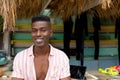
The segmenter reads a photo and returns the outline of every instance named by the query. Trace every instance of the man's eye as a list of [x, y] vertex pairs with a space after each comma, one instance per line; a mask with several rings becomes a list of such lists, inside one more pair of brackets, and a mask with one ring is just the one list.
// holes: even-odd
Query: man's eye
[[32, 32], [36, 32], [36, 30], [34, 29], [32, 29]]
[[41, 31], [45, 32], [47, 30], [43, 29]]

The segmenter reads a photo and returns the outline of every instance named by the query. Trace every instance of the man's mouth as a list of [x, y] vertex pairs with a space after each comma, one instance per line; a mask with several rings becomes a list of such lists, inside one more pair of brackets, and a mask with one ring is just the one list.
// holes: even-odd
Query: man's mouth
[[43, 39], [36, 39], [36, 43], [37, 41], [38, 43], [43, 41]]

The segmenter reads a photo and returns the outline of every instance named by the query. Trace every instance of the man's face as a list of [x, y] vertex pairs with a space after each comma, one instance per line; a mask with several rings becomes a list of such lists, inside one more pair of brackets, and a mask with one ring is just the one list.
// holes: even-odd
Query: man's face
[[44, 46], [49, 44], [49, 40], [50, 38], [53, 33], [53, 32], [50, 26], [50, 23], [45, 21], [35, 21], [37, 22], [33, 22], [32, 25], [32, 33], [31, 31], [33, 41], [34, 41], [35, 46], [40, 46], [38, 47]]

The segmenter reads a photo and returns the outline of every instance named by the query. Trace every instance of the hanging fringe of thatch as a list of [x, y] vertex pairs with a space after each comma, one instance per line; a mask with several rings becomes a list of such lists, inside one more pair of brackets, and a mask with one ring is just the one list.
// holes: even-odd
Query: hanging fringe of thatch
[[0, 0], [0, 14], [3, 18], [4, 22], [3, 23], [3, 31], [8, 30], [13, 30], [15, 23], [15, 19], [16, 15], [15, 10], [16, 12], [16, 7], [15, 0]]
[[[52, 16], [61, 16], [63, 20], [67, 19], [71, 16], [74, 15], [78, 15], [78, 17], [81, 13], [81, 11], [82, 13], [84, 9], [84, 12], [87, 8], [88, 10], [88, 7], [94, 6], [97, 4], [95, 3], [94, 2], [95, 2], [97, 1], [89, 0], [55, 0], [51, 2], [48, 7], [51, 11]], [[94, 4], [92, 4], [93, 2], [94, 3]], [[89, 5], [91, 6], [88, 6]]]
[[[53, 1], [49, 4], [49, 8], [50, 8], [52, 16], [60, 16], [67, 15], [63, 18], [66, 18], [66, 16], [70, 16], [70, 15], [73, 11], [72, 12], [73, 8], [72, 10], [73, 7], [68, 8], [68, 7], [66, 7], [66, 3], [67, 5], [67, 6], [71, 5], [71, 7], [74, 3], [74, 1], [72, 5], [71, 2], [67, 3], [67, 0], [64, 0], [64, 2], [60, 0], [55, 0]], [[64, 10], [68, 10], [67, 9], [69, 10], [69, 13], [67, 13], [67, 11]], [[66, 13], [65, 15], [65, 11]], [[64, 6], [64, 4], [65, 4], [65, 5]]]
[[[50, 3], [48, 7], [50, 10], [52, 15], [55, 16], [60, 16], [63, 20], [67, 19], [71, 16], [74, 15], [78, 15], [78, 16], [84, 11], [88, 10], [88, 9], [93, 13], [99, 15], [101, 17], [107, 18], [110, 17], [114, 17], [114, 18], [118, 16], [120, 16], [120, 10], [119, 8], [120, 4], [120, 0], [94, 0], [96, 1], [90, 0], [51, 0], [51, 2]], [[3, 31], [8, 30], [13, 30], [14, 28], [15, 23], [15, 19], [25, 18], [29, 18], [36, 15], [39, 15], [42, 10], [47, 2], [49, 2], [50, 0], [0, 0], [0, 16], [1, 14], [4, 20], [3, 29]], [[97, 6], [98, 4], [102, 4], [98, 6]], [[88, 8], [92, 8], [92, 9], [91, 10]], [[93, 8], [91, 7], [95, 7]]]
[[41, 10], [42, 10], [43, 5], [41, 4], [45, 2], [45, 0], [20, 0], [20, 3], [17, 7], [17, 17], [18, 19], [25, 18], [29, 18], [35, 15], [39, 15]]
[[44, 6], [47, 1], [48, 0], [0, 0], [0, 14], [3, 18], [4, 20], [3, 27], [3, 31], [7, 30], [12, 31], [14, 30], [15, 23], [15, 19], [28, 18], [29, 18], [35, 15], [39, 15], [40, 13], [40, 12]]
[[120, 7], [119, 9], [120, 4], [120, 0], [112, 0], [111, 1], [109, 4], [109, 2], [110, 0], [106, 0], [108, 1], [108, 3], [106, 2], [104, 2], [104, 3], [100, 5], [95, 7], [96, 8], [94, 8], [90, 10], [94, 13], [92, 14], [97, 14], [99, 16], [103, 18], [112, 18], [113, 19], [119, 16], [120, 16]]
[[[91, 12], [100, 16], [100, 17], [107, 18], [111, 18], [109, 17], [115, 18], [120, 15], [120, 11], [119, 8], [120, 4], [120, 0], [94, 0], [96, 1], [92, 0], [56, 0], [52, 1], [48, 7], [49, 7], [51, 11], [53, 16], [60, 16], [64, 19], [62, 20], [69, 18], [69, 16], [74, 15], [79, 15], [82, 13], [80, 12], [87, 11], [93, 11]], [[90, 9], [91, 8], [93, 9]]]
[[82, 7], [82, 0], [56, 0], [52, 1], [49, 5], [50, 6], [48, 6], [51, 11], [52, 16], [58, 16], [62, 17], [63, 21], [64, 19], [68, 19], [71, 15], [76, 14], [77, 14], [81, 13]]

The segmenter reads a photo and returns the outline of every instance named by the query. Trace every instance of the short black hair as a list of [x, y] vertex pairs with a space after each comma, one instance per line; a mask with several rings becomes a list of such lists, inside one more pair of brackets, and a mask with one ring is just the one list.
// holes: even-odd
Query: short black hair
[[48, 16], [42, 15], [38, 15], [40, 16], [36, 16], [32, 17], [32, 23], [38, 21], [46, 21], [50, 23], [50, 17]]

